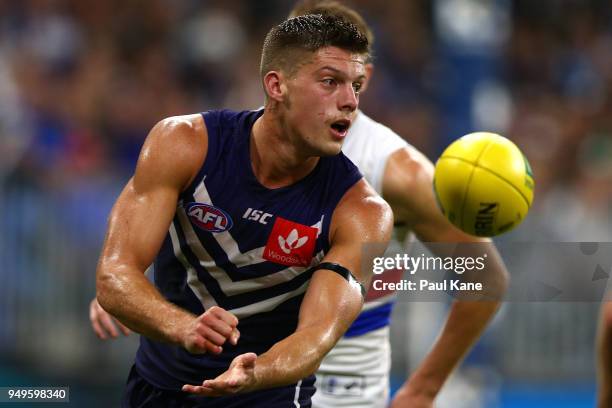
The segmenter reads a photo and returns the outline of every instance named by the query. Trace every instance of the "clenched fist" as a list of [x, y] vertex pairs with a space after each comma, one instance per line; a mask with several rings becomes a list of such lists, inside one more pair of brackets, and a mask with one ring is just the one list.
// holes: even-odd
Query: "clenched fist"
[[239, 338], [240, 334], [237, 328], [238, 320], [233, 314], [217, 306], [214, 306], [193, 320], [184, 330], [182, 343], [183, 347], [191, 353], [196, 354], [210, 353], [217, 354], [221, 353], [223, 344], [229, 340], [230, 344], [236, 345]]

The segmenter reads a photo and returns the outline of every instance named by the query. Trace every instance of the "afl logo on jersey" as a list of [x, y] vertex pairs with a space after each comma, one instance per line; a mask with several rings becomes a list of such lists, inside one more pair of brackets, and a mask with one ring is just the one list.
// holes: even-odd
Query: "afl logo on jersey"
[[203, 230], [210, 232], [221, 232], [229, 230], [233, 226], [233, 222], [229, 214], [219, 208], [206, 204], [193, 202], [187, 205], [187, 213], [193, 223]]

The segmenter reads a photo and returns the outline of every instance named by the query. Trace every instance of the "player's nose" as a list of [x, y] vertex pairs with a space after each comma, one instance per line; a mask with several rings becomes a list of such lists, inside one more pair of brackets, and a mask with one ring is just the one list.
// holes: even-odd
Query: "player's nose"
[[352, 112], [356, 110], [358, 106], [359, 100], [359, 96], [350, 82], [349, 84], [342, 85], [339, 95], [339, 109], [342, 111]]

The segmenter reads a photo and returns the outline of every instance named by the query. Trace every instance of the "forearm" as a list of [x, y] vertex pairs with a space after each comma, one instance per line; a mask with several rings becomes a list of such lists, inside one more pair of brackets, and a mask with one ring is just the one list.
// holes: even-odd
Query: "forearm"
[[599, 392], [598, 393], [598, 408], [612, 408], [612, 302], [604, 303], [601, 314], [597, 340], [597, 355], [596, 359], [597, 363]]
[[[494, 246], [488, 242], [466, 242], [457, 246], [454, 250], [452, 256], [475, 257], [487, 257], [487, 267], [483, 270], [468, 271], [461, 275], [461, 280], [468, 282], [478, 282], [482, 284], [483, 290], [456, 294], [456, 299], [452, 305], [446, 322], [432, 349], [407, 383], [411, 388], [435, 395], [441, 388], [453, 370], [476, 342], [499, 307], [502, 299], [507, 289], [509, 281], [508, 274], [498, 253]], [[448, 255], [439, 253], [445, 250], [445, 246], [433, 246], [433, 252], [441, 256]]]
[[195, 316], [190, 313], [167, 301], [149, 281], [141, 271], [131, 270], [126, 266], [109, 266], [101, 265], [98, 272], [97, 285], [97, 299], [101, 306], [109, 313], [115, 317], [132, 330], [152, 339], [181, 345], [181, 335], [184, 328]]
[[452, 306], [446, 322], [439, 337], [435, 342], [432, 349], [411, 377], [407, 383], [411, 388], [433, 396], [437, 394], [453, 370], [475, 343], [500, 305], [500, 302], [477, 302], [455, 301]]
[[292, 384], [313, 374], [318, 368], [324, 356], [328, 353], [338, 340], [340, 334], [334, 335], [330, 329], [326, 329], [322, 325], [307, 328], [300, 330], [283, 340], [277, 343], [269, 350], [258, 358], [255, 370], [256, 384], [256, 389], [267, 388]]
[[255, 389], [267, 388], [292, 384], [315, 373], [324, 357], [334, 346], [359, 314], [363, 305], [363, 299], [359, 289], [347, 283], [344, 278], [334, 272], [320, 270], [315, 272], [301, 306], [300, 313], [300, 320], [297, 330], [291, 335], [277, 343], [258, 358], [255, 368]]

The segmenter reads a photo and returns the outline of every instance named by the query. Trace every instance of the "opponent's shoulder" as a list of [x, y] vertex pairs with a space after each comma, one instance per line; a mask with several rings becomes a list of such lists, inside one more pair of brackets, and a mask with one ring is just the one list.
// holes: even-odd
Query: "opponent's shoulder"
[[431, 190], [434, 174], [434, 165], [424, 154], [412, 146], [409, 145], [396, 151], [390, 155], [384, 174], [383, 185], [383, 197], [391, 199], [408, 194], [413, 195], [424, 190]]
[[396, 220], [413, 225], [418, 222], [423, 222], [437, 217], [437, 205], [433, 191], [434, 165], [425, 155], [412, 146], [408, 146], [393, 153], [389, 159], [385, 171], [382, 186], [383, 196], [393, 208]]
[[162, 183], [166, 182], [178, 185], [181, 189], [186, 187], [199, 170], [206, 155], [207, 147], [207, 133], [205, 124], [200, 114], [169, 117], [159, 121], [150, 131], [145, 141], [139, 157], [135, 176], [146, 179], [153, 175]]
[[344, 195], [335, 210], [332, 217], [331, 232], [332, 241], [336, 234], [344, 232], [350, 234], [351, 238], [361, 242], [376, 242], [387, 240], [393, 226], [393, 213], [388, 203], [362, 178], [350, 188]]

